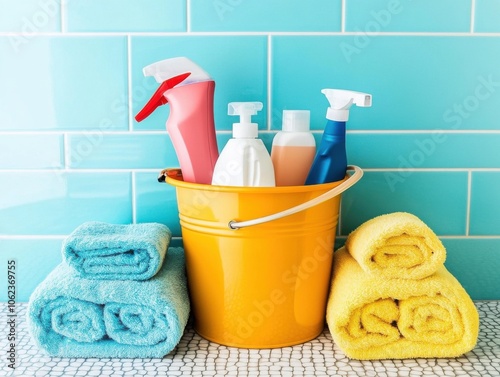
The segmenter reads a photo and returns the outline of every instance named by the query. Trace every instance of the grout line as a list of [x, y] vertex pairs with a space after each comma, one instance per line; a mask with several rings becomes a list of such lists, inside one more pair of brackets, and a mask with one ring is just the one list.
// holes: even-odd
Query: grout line
[[[157, 172], [164, 167], [150, 168], [74, 168], [68, 167], [64, 169], [44, 168], [36, 169], [38, 168], [14, 169], [0, 169], [0, 173], [51, 173], [62, 170], [73, 173], [120, 173], [129, 172], [144, 173]], [[455, 167], [443, 168], [383, 168], [368, 168], [362, 167], [364, 172], [399, 172], [403, 171], [408, 172], [491, 172], [496, 173], [500, 172], [500, 168], [475, 168], [465, 167], [459, 168]]]
[[66, 0], [62, 0], [60, 4], [60, 16], [61, 28], [61, 32], [62, 34], [66, 34], [67, 32], [67, 2]]
[[471, 236], [457, 235], [438, 235], [438, 238], [447, 239], [453, 239], [470, 240], [474, 240], [487, 239], [496, 240], [500, 239], [500, 235], [483, 235], [479, 236], [475, 235]]
[[267, 100], [268, 104], [267, 115], [267, 131], [270, 131], [272, 126], [272, 69], [272, 38], [269, 34], [267, 40], [268, 41], [267, 52], [268, 52], [267, 61]]
[[472, 170], [469, 170], [468, 175], [468, 180], [466, 208], [466, 236], [470, 236], [470, 218], [471, 200], [472, 180]]
[[[63, 131], [65, 130], [57, 131], [6, 131], [4, 132], [0, 131], [0, 136], [19, 135], [59, 135], [63, 134], [80, 136], [95, 132], [100, 134], [98, 135], [115, 135], [117, 136], [130, 135], [130, 130], [108, 131], [103, 131], [98, 128], [92, 128], [94, 129], [71, 131]], [[141, 136], [150, 135], [166, 135], [168, 132], [161, 130], [141, 130], [137, 131], [133, 131], [133, 135]]]
[[128, 90], [128, 130], [129, 132], [133, 131], [133, 119], [132, 98], [132, 66], [131, 61], [132, 63], [131, 42], [131, 37], [129, 34], [127, 37], [127, 68]]
[[186, 3], [186, 31], [187, 33], [191, 33], [191, 0], [187, 0]]
[[67, 237], [67, 235], [0, 235], [0, 240], [14, 240], [33, 239], [63, 239]]
[[[471, 240], [500, 240], [500, 235], [471, 235], [473, 236], [466, 235], [468, 236], [462, 235], [441, 235], [437, 234], [438, 238], [443, 239], [450, 239]], [[336, 237], [336, 238], [345, 239], [349, 236], [347, 235], [341, 235]]]
[[60, 135], [61, 141], [62, 139], [62, 144], [61, 144], [59, 153], [60, 157], [60, 167], [55, 167], [56, 170], [61, 170], [66, 168], [67, 164], [67, 158], [66, 154], [67, 146], [66, 136], [64, 133]]
[[[290, 32], [268, 31], [246, 32], [233, 31], [223, 32], [156, 32], [70, 32], [64, 31], [64, 33], [58, 32], [38, 32], [33, 34], [33, 36], [40, 36], [55, 37], [65, 35], [63, 36], [84, 37], [88, 37], [131, 36], [147, 36], [151, 37], [166, 36], [182, 36], [186, 37], [195, 36], [265, 36], [269, 35], [274, 36], [358, 36], [360, 31], [316, 32]], [[500, 32], [484, 32], [479, 33], [463, 32], [367, 32], [363, 31], [363, 35], [369, 36], [380, 37], [420, 36], [421, 37], [500, 37]], [[17, 36], [25, 36], [26, 32], [0, 32], [0, 36], [14, 37]]]
[[[129, 172], [142, 173], [156, 173], [165, 167], [158, 167], [156, 168], [69, 168], [63, 169], [45, 168], [37, 169], [39, 168], [15, 169], [0, 169], [0, 174], [11, 173], [52, 173], [63, 170], [69, 173], [125, 173]], [[407, 172], [424, 173], [442, 173], [477, 172], [496, 173], [500, 172], [500, 168], [408, 168], [402, 169], [397, 167], [389, 168], [367, 168], [361, 167], [364, 172], [378, 173], [391, 172], [399, 172], [403, 171]]]
[[69, 142], [69, 138], [67, 134], [65, 132], [63, 135], [63, 145], [64, 151], [63, 149], [64, 161], [64, 170], [68, 170], [70, 168], [71, 158], [70, 147]]
[[[421, 130], [347, 130], [347, 133], [356, 134], [427, 134], [431, 133], [448, 134], [500, 134], [500, 130], [463, 130], [455, 130], [433, 129], [425, 129]], [[323, 130], [312, 130], [315, 131], [323, 132]]]
[[341, 32], [344, 33], [345, 33], [346, 15], [346, 0], [342, 0], [341, 5]]
[[474, 33], [475, 25], [475, 16], [476, 0], [472, 0], [471, 5], [471, 16], [470, 29], [470, 33]]
[[[62, 130], [58, 131], [52, 130], [43, 131], [37, 130], [13, 131], [0, 131], [0, 136], [21, 135], [59, 135], [63, 134], [72, 135], [83, 135], [89, 132], [98, 132], [103, 135], [129, 135], [132, 130], [134, 135], [164, 135], [167, 133], [162, 130], [135, 130], [131, 128], [129, 123], [129, 129], [125, 130], [108, 131], [104, 131], [97, 128], [85, 130]], [[347, 134], [393, 134], [397, 135], [402, 134], [433, 134], [437, 133], [442, 134], [480, 134], [493, 135], [500, 134], [500, 130], [446, 130], [436, 129], [414, 130], [367, 130], [347, 130]], [[133, 119], [133, 110], [131, 107], [132, 98], [131, 67], [128, 73], [129, 77], [129, 114], [132, 114], [130, 117]], [[267, 95], [270, 99], [271, 89], [271, 58], [268, 59], [268, 90]], [[231, 130], [217, 130], [217, 134], [231, 133]], [[324, 130], [320, 129], [310, 131], [314, 133], [323, 133]], [[261, 130], [258, 132], [263, 132], [276, 131], [271, 129]]]
[[486, 169], [489, 171], [500, 171], [500, 168], [361, 168], [366, 172], [398, 172], [402, 171], [409, 172], [466, 172], [474, 170], [475, 171], [482, 171]]
[[131, 182], [132, 208], [132, 223], [135, 224], [137, 223], [137, 211], [136, 192], [136, 172], [132, 172], [131, 175]]
[[113, 173], [129, 173], [133, 172], [140, 173], [157, 173], [165, 167], [159, 167], [157, 168], [67, 168], [63, 169], [49, 168], [35, 169], [37, 168], [19, 169], [0, 169], [0, 174], [13, 173], [23, 173], [27, 174], [42, 173], [54, 173], [63, 172], [79, 174], [92, 173], [102, 173], [106, 174]]

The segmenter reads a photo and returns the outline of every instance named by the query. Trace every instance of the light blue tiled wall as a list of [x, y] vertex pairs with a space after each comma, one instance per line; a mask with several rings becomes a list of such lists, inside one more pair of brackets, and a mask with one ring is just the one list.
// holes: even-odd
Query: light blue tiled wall
[[115, 0], [0, 0], [0, 264], [3, 275], [8, 258], [18, 259], [19, 300], [26, 301], [34, 288], [60, 260], [60, 245], [65, 236], [84, 221], [97, 220], [119, 223], [160, 221], [170, 227], [179, 243], [181, 235], [174, 189], [155, 180], [160, 169], [179, 165], [164, 126], [170, 110], [165, 106], [140, 124], [132, 118], [157, 87], [153, 79], [142, 76], [142, 66], [170, 57], [187, 56], [203, 67], [216, 80], [215, 117], [220, 149], [230, 136], [232, 120], [225, 114], [228, 101], [263, 101], [265, 110], [256, 118], [267, 147], [280, 126], [283, 109], [311, 109], [311, 126], [319, 142], [327, 103], [320, 90], [328, 86], [373, 93], [373, 108], [352, 110], [347, 139], [349, 162], [365, 169], [364, 179], [344, 195], [337, 244], [357, 225], [379, 214], [406, 210], [420, 216], [442, 239], [448, 250], [447, 265], [475, 299], [500, 299], [500, 66], [500, 2], [496, 0], [320, 0], [313, 2], [290, 0], [135, 0], [126, 2]]

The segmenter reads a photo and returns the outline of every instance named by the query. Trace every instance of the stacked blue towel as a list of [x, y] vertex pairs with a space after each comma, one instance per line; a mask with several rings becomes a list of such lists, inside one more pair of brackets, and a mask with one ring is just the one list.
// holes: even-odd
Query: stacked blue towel
[[[182, 248], [167, 248], [170, 238], [170, 232], [165, 232], [156, 224], [149, 229], [156, 229], [144, 237], [139, 237], [136, 243], [133, 238], [128, 239], [126, 248], [135, 249], [138, 244], [143, 244], [145, 237], [151, 242], [157, 238], [168, 237], [167, 242], [156, 240], [158, 244], [164, 244], [163, 257], [156, 258], [159, 264], [151, 269], [159, 272], [147, 280], [125, 280], [114, 265], [113, 269], [116, 279], [90, 279], [85, 277], [68, 263], [63, 262], [36, 288], [30, 299], [28, 311], [28, 323], [33, 338], [38, 346], [53, 356], [65, 357], [126, 358], [160, 358], [174, 349], [180, 340], [188, 320], [190, 308], [185, 271], [185, 256]], [[74, 243], [85, 244], [75, 233], [69, 236], [62, 253], [68, 245]], [[134, 227], [142, 229], [148, 228], [147, 224], [129, 225], [128, 231], [138, 232]], [[123, 237], [123, 228], [116, 234], [109, 234], [110, 238]], [[104, 227], [109, 230], [108, 224], [100, 223], [92, 223], [93, 227]], [[100, 239], [101, 245], [107, 250], [105, 239]], [[119, 245], [113, 241], [109, 243], [116, 249]], [[136, 260], [143, 262], [142, 257]]]
[[63, 245], [63, 260], [77, 271], [80, 277], [92, 279], [131, 280], [147, 280], [156, 274], [162, 265], [171, 236], [169, 228], [162, 224], [155, 223], [120, 225], [97, 222], [87, 222], [78, 227], [65, 241]]

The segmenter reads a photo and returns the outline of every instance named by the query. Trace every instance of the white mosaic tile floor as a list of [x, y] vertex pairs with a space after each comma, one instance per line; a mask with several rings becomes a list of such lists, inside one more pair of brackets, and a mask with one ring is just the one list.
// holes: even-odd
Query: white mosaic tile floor
[[17, 346], [16, 370], [9, 369], [6, 364], [7, 339], [5, 330], [7, 326], [6, 318], [7, 304], [0, 303], [1, 332], [0, 347], [0, 376], [144, 376], [322, 376], [366, 376], [389, 377], [416, 376], [500, 376], [500, 301], [476, 302], [480, 315], [481, 323], [478, 343], [474, 350], [459, 358], [453, 359], [422, 359], [370, 361], [348, 360], [333, 342], [327, 328], [318, 338], [304, 344], [277, 349], [250, 350], [227, 347], [212, 343], [200, 337], [189, 326], [177, 348], [162, 359], [68, 359], [47, 357], [32, 343], [25, 321], [26, 304], [16, 304], [18, 318], [16, 348]]

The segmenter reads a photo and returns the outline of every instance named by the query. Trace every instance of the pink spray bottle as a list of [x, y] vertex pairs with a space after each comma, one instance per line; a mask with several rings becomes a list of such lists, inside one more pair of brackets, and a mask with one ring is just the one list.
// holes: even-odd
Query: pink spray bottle
[[158, 106], [170, 103], [170, 115], [167, 121], [166, 126], [179, 161], [184, 181], [203, 184], [211, 184], [214, 167], [219, 154], [215, 132], [213, 109], [213, 102], [215, 83], [207, 73], [192, 61], [184, 57], [180, 57], [159, 61], [143, 68], [144, 76], [153, 76], [160, 85], [158, 89], [140, 112], [134, 118], [139, 122], [148, 117]]

